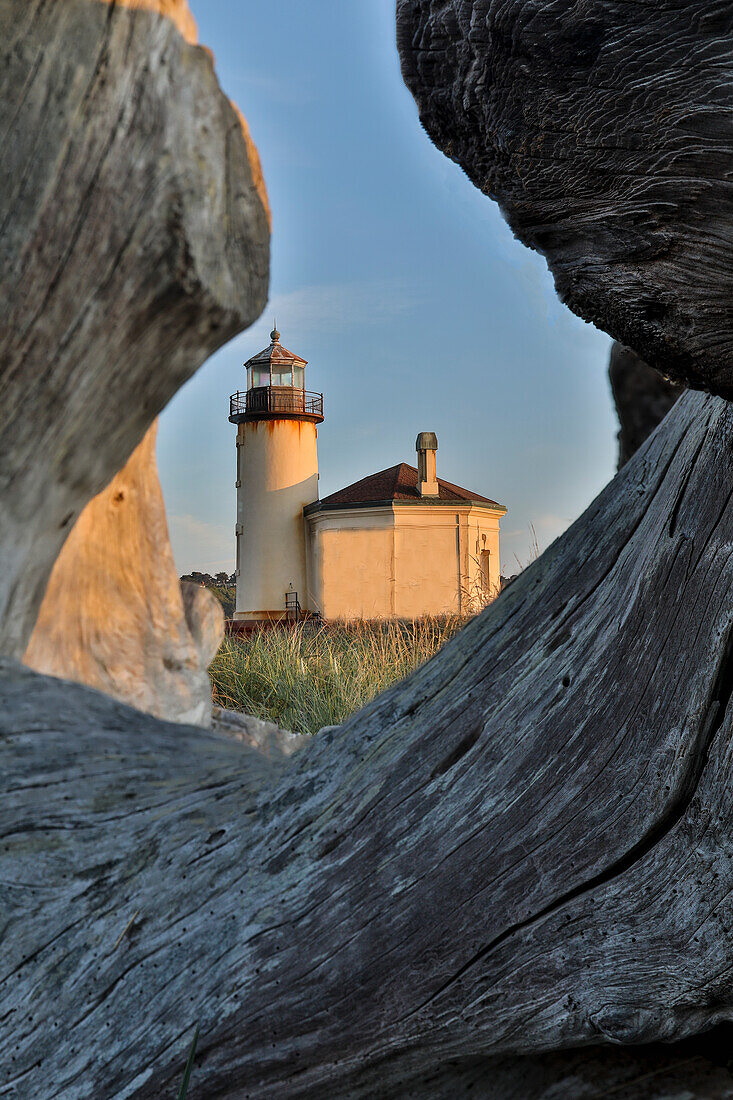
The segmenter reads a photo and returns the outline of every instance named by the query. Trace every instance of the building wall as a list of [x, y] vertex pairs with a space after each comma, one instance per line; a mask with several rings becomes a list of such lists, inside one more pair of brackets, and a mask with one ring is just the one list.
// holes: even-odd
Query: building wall
[[393, 603], [394, 539], [392, 509], [385, 507], [320, 513], [308, 519], [311, 590], [309, 596], [314, 606], [327, 620], [361, 618], [365, 619], [390, 617], [394, 614]]
[[[501, 567], [500, 563], [499, 526], [501, 514], [474, 506], [466, 516], [465, 527], [462, 533], [465, 540], [464, 557], [464, 568], [465, 578], [463, 594], [463, 609], [467, 614], [479, 609], [488, 598], [492, 598], [499, 594]], [[482, 565], [482, 552], [488, 552], [488, 585], [485, 584]]]
[[[307, 518], [310, 597], [313, 605], [327, 619], [378, 618], [469, 613], [479, 610], [488, 596], [498, 593], [500, 567], [499, 556], [499, 513], [473, 505], [395, 505], [321, 512]], [[489, 554], [483, 564], [481, 551]]]
[[317, 432], [315, 423], [295, 420], [265, 420], [239, 424], [237, 436], [237, 597], [235, 619], [284, 617], [285, 611], [285, 594], [291, 582], [303, 607], [309, 609], [303, 507], [318, 498]]
[[460, 612], [461, 564], [458, 522], [461, 513], [442, 506], [432, 507], [428, 505], [400, 507], [395, 505], [396, 577], [395, 611], [399, 618], [413, 618], [428, 614], [456, 614]]

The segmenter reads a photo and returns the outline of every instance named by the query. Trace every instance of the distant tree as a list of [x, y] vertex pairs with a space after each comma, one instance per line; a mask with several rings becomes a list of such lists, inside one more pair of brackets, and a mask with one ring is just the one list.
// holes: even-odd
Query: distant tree
[[228, 575], [226, 572], [218, 572], [214, 578], [211, 574], [195, 570], [189, 574], [181, 575], [179, 579], [183, 582], [189, 582], [202, 585], [208, 588], [221, 588], [236, 587], [236, 578], [235, 574]]
[[213, 580], [208, 574], [204, 574], [198, 571], [193, 571], [189, 574], [181, 575], [179, 579], [182, 582], [188, 582], [208, 587], [211, 584], [213, 584]]

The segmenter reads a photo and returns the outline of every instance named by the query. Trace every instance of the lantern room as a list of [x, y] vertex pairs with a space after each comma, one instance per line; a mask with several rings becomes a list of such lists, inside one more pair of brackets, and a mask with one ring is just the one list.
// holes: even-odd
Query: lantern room
[[280, 343], [280, 334], [275, 327], [271, 333], [271, 345], [251, 359], [245, 364], [247, 371], [247, 390], [263, 387], [284, 387], [305, 390], [305, 368], [307, 361], [284, 348]]
[[230, 401], [230, 420], [237, 424], [246, 419], [303, 418], [319, 423], [323, 418], [323, 394], [311, 393], [305, 390], [305, 369], [307, 361], [284, 347], [280, 342], [280, 334], [275, 326], [271, 334], [271, 344], [245, 363], [247, 375], [247, 390], [232, 395]]

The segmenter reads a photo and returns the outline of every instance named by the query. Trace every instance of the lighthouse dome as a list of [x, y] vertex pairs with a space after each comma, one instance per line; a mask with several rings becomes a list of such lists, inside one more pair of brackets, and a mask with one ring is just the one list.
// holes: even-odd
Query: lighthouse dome
[[280, 334], [275, 325], [271, 334], [271, 342], [269, 346], [256, 354], [245, 363], [248, 377], [248, 389], [266, 386], [291, 387], [301, 389], [305, 389], [305, 368], [307, 361], [284, 347], [280, 342]]

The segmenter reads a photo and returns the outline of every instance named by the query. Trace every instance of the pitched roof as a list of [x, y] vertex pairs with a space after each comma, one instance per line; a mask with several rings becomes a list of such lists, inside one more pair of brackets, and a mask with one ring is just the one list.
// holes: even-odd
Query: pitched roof
[[275, 328], [271, 334], [271, 344], [248, 360], [244, 367], [248, 367], [257, 364], [283, 363], [285, 364], [296, 363], [306, 366], [308, 361], [283, 347], [280, 342], [280, 334]]
[[[418, 488], [418, 472], [416, 468], [404, 462], [364, 478], [322, 499], [318, 504], [328, 506], [373, 503], [389, 501], [423, 502], [427, 504], [434, 502], [436, 498], [421, 497]], [[438, 478], [439, 501], [478, 502], [503, 511], [503, 506], [490, 499]]]

